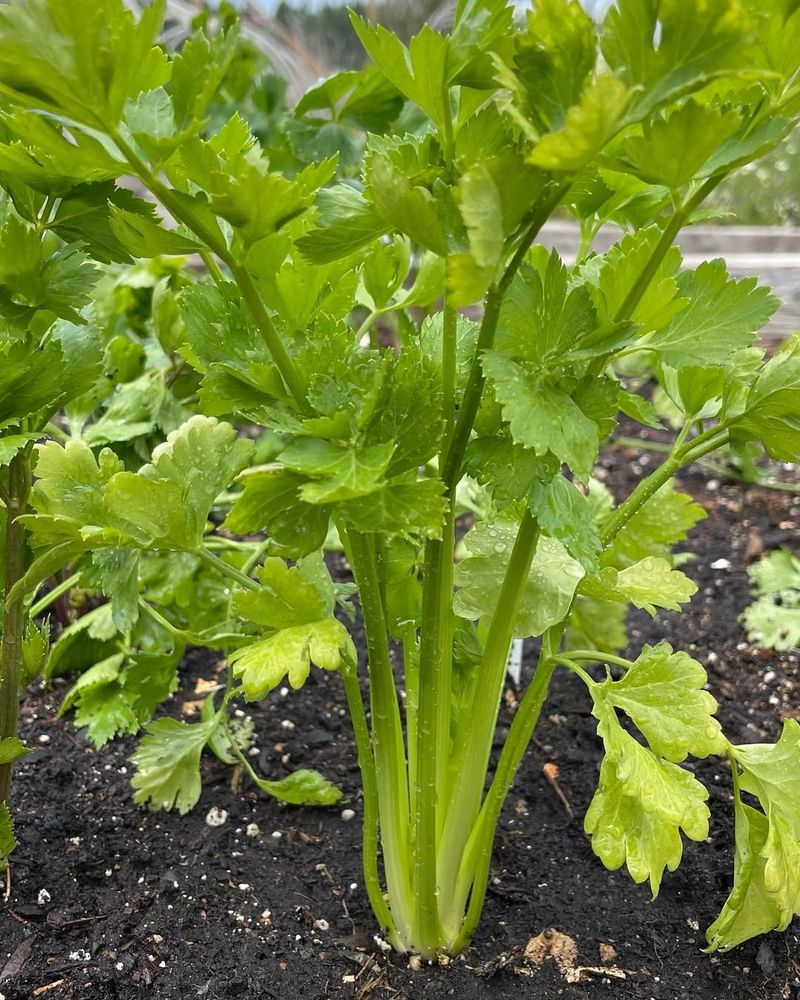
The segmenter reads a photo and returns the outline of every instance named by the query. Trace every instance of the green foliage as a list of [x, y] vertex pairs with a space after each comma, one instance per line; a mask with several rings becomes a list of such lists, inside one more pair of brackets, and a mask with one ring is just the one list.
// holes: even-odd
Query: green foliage
[[[559, 663], [587, 681], [606, 754], [586, 825], [600, 859], [657, 888], [682, 857], [682, 837], [706, 839], [707, 793], [682, 761], [728, 751], [734, 760], [737, 824], [736, 885], [710, 941], [723, 948], [786, 922], [797, 907], [798, 836], [797, 731], [789, 723], [777, 746], [729, 747], [719, 729], [701, 665], [665, 644], [645, 647], [633, 662], [621, 659], [627, 609], [678, 611], [697, 588], [675, 565], [673, 551], [705, 513], [672, 485], [679, 470], [720, 445], [761, 446], [786, 462], [800, 456], [800, 341], [793, 339], [769, 361], [753, 343], [777, 302], [751, 279], [732, 281], [720, 260], [687, 271], [674, 241], [682, 226], [703, 217], [702, 200], [735, 169], [772, 150], [795, 126], [798, 22], [794, 6], [741, 0], [618, 0], [598, 28], [575, 0], [538, 0], [521, 26], [504, 0], [462, 0], [448, 35], [426, 26], [407, 41], [353, 17], [354, 27], [374, 65], [321, 81], [290, 111], [283, 86], [229, 20], [213, 39], [199, 29], [176, 56], [156, 44], [164, 3], [150, 4], [138, 22], [120, 1], [35, 0], [0, 7], [0, 362], [0, 496], [20, 517], [0, 519], [8, 583], [4, 616], [19, 645], [2, 670], [77, 675], [64, 703], [95, 743], [148, 726], [134, 758], [137, 802], [187, 811], [200, 797], [203, 748], [242, 766], [259, 789], [290, 803], [333, 804], [340, 792], [314, 771], [261, 778], [228, 716], [235, 698], [262, 699], [285, 680], [299, 688], [315, 666], [341, 674], [364, 776], [367, 893], [390, 943], [430, 957], [467, 946], [480, 907], [496, 820]], [[651, 428], [666, 411], [680, 433], [667, 459], [618, 502], [591, 475], [620, 412]], [[207, 700], [200, 723], [151, 718], [175, 688], [178, 660], [189, 643], [222, 652], [232, 676]], [[536, 637], [541, 656], [487, 788], [487, 772], [511, 639]], [[80, 582], [87, 612], [48, 646], [45, 627], [25, 626], [25, 611], [48, 580], [36, 614], [69, 585], [52, 578], [64, 570]], [[582, 248], [574, 265], [531, 243], [559, 204], [579, 221]], [[367, 633], [370, 712], [367, 719], [346, 615], [356, 588]], [[341, 548], [356, 582], [334, 585], [320, 551]], [[660, 380], [655, 406], [621, 377], [647, 368]], [[621, 238], [603, 254], [586, 252], [603, 224], [620, 225]], [[14, 845], [6, 812], [0, 813], [0, 857]], [[115, 183], [130, 175], [148, 195], [142, 200]], [[602, 682], [580, 664], [609, 663]], [[380, 837], [386, 893], [375, 854]]]
[[637, 882], [649, 881], [653, 896], [657, 895], [665, 868], [672, 871], [679, 865], [682, 855], [681, 831], [692, 840], [703, 841], [708, 835], [709, 810], [705, 804], [709, 792], [688, 771], [660, 757], [640, 744], [620, 726], [612, 709], [602, 701], [595, 701], [595, 712], [601, 720], [597, 732], [602, 736], [605, 750], [598, 789], [586, 814], [584, 830], [592, 836], [592, 847], [607, 867], [613, 870], [625, 863], [632, 878]]
[[8, 867], [8, 857], [15, 849], [17, 844], [14, 832], [13, 824], [8, 807], [4, 802], [0, 806], [0, 874]]
[[[735, 784], [736, 832], [736, 850], [733, 887], [720, 915], [707, 932], [710, 951], [728, 949], [756, 935], [773, 930], [784, 930], [800, 909], [800, 880], [797, 875], [800, 856], [800, 827], [797, 816], [798, 774], [797, 757], [800, 752], [800, 727], [796, 720], [785, 720], [781, 739], [775, 744], [759, 744], [731, 747], [732, 767], [741, 772]], [[742, 800], [740, 790], [755, 796], [762, 811], [753, 808]]]
[[148, 805], [154, 809], [177, 809], [183, 815], [197, 803], [201, 793], [200, 758], [203, 749], [217, 725], [216, 721], [188, 724], [165, 717], [150, 724], [132, 759], [136, 770], [131, 782], [135, 790], [134, 801]]
[[[456, 569], [457, 592], [453, 603], [456, 615], [469, 619], [490, 618], [496, 609], [499, 593], [518, 528], [518, 521], [505, 518], [492, 522], [480, 522], [465, 537], [466, 556]], [[580, 563], [571, 557], [562, 543], [556, 539], [542, 536], [539, 540], [522, 593], [512, 635], [519, 637], [542, 634], [545, 630], [563, 619], [568, 610], [577, 586], [584, 573]]]
[[800, 646], [800, 561], [787, 549], [779, 549], [765, 556], [747, 569], [755, 599], [742, 614], [741, 619], [751, 643], [766, 648], [785, 650]]

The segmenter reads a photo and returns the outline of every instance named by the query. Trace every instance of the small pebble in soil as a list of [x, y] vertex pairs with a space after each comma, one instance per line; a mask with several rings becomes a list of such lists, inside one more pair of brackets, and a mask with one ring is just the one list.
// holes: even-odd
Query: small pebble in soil
[[295, 728], [295, 724], [291, 720], [283, 719], [280, 724], [282, 729], [289, 731], [293, 731]]
[[392, 950], [391, 945], [379, 936], [379, 935], [375, 934], [373, 938], [378, 947], [383, 954], [390, 954]]
[[349, 808], [342, 810], [341, 815], [342, 821], [349, 822], [353, 820], [355, 816], [355, 811]]
[[252, 888], [251, 887], [249, 883], [244, 883], [244, 882], [238, 884], [238, 889], [241, 891], [248, 891]]
[[315, 920], [313, 925], [316, 930], [323, 932], [329, 931], [329, 922], [322, 918]]
[[42, 734], [37, 738], [41, 744], [48, 744], [50, 741], [50, 736], [46, 734]]
[[245, 831], [247, 836], [251, 838], [255, 838], [259, 836], [261, 832], [260, 827], [255, 823], [249, 823], [247, 826]]
[[273, 839], [280, 839], [282, 836], [282, 832], [278, 830], [274, 830], [271, 835]]
[[228, 811], [215, 806], [213, 806], [206, 815], [205, 822], [208, 827], [219, 827], [225, 824], [228, 819]]
[[45, 906], [51, 902], [51, 895], [47, 889], [43, 888], [39, 890], [37, 897], [37, 904], [40, 906]]
[[729, 560], [725, 558], [721, 558], [716, 560], [710, 564], [710, 568], [716, 570], [721, 570], [728, 569], [732, 566]]

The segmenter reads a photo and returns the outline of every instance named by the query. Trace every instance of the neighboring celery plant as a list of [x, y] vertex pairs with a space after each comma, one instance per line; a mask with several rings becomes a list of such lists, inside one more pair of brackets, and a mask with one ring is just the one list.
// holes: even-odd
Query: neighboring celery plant
[[[664, 871], [681, 861], [682, 835], [702, 841], [708, 834], [707, 791], [681, 761], [717, 753], [731, 759], [737, 840], [734, 889], [708, 938], [722, 949], [790, 921], [800, 902], [800, 726], [789, 720], [777, 745], [733, 746], [720, 733], [702, 665], [665, 644], [646, 646], [634, 660], [621, 657], [626, 607], [677, 610], [696, 590], [669, 554], [703, 512], [671, 486], [679, 470], [731, 440], [759, 439], [772, 457], [793, 461], [800, 451], [800, 340], [769, 361], [753, 342], [777, 301], [752, 281], [732, 281], [720, 260], [682, 271], [675, 240], [683, 226], [703, 217], [703, 200], [736, 168], [774, 147], [793, 128], [800, 103], [800, 13], [783, 0], [618, 0], [599, 31], [576, 1], [538, 0], [521, 29], [502, 0], [464, 0], [448, 37], [426, 28], [405, 47], [391, 33], [353, 21], [378, 70], [325, 80], [301, 103], [351, 127], [369, 127], [361, 178], [335, 183], [336, 161], [321, 161], [288, 177], [276, 171], [237, 115], [210, 138], [202, 138], [205, 112], [230, 56], [229, 40], [194, 37], [172, 61], [153, 42], [163, 4], [154, 4], [136, 25], [119, 0], [100, 0], [89, 13], [65, 0], [32, 0], [0, 10], [0, 85], [22, 146], [5, 146], [5, 161], [66, 163], [78, 144], [87, 162], [135, 176], [180, 226], [171, 232], [138, 205], [111, 207], [112, 229], [134, 256], [198, 252], [211, 277], [184, 292], [185, 358], [204, 378], [198, 395], [205, 414], [261, 424], [285, 437], [276, 461], [246, 470], [225, 527], [240, 534], [267, 530], [271, 557], [233, 572], [232, 612], [261, 634], [232, 651], [233, 693], [260, 700], [287, 676], [298, 687], [312, 664], [341, 671], [364, 780], [364, 880], [375, 915], [394, 947], [428, 956], [462, 951], [474, 933], [483, 903], [496, 824], [558, 665], [572, 671], [587, 684], [606, 755], [585, 826], [602, 861], [658, 888]], [[76, 454], [48, 452], [51, 479], [42, 469], [32, 533], [69, 532], [85, 516], [93, 546], [129, 549], [142, 537], [200, 554], [211, 489], [242, 464], [224, 461], [226, 428], [194, 423], [139, 473], [91, 471], [97, 502], [83, 513], [48, 509], [50, 490], [81, 476]], [[672, 371], [684, 422], [667, 460], [618, 503], [591, 477], [599, 449], [621, 411], [647, 425], [658, 423], [653, 407], [618, 379], [619, 362], [642, 351]], [[196, 725], [156, 722], [137, 757], [137, 788], [169, 779], [168, 793], [149, 795], [153, 806], [197, 798], [200, 754], [217, 714]], [[333, 523], [353, 569], [366, 629], [370, 718], [365, 711], [353, 649], [318, 554]], [[604, 222], [620, 223], [627, 233], [609, 250], [570, 267], [534, 242], [559, 205], [579, 218], [586, 247]], [[539, 636], [538, 662], [493, 769], [490, 759], [510, 642]], [[455, 567], [456, 521], [466, 475], [475, 518]], [[191, 433], [216, 439], [211, 465], [222, 478], [204, 482], [202, 452], [191, 461]], [[419, 322], [413, 306], [428, 308], [441, 296], [443, 308]], [[395, 677], [393, 642], [402, 654], [403, 681]], [[375, 325], [387, 314], [394, 320], [390, 339]], [[622, 727], [617, 711], [626, 713], [642, 739]], [[479, 323], [459, 311], [480, 302]], [[177, 525], [184, 478], [187, 518]], [[115, 580], [111, 603], [127, 599]]]
[[23, 583], [29, 560], [28, 536], [24, 525], [32, 483], [35, 441], [47, 435], [49, 421], [57, 411], [89, 390], [102, 374], [103, 346], [81, 316], [98, 275], [82, 244], [61, 238], [60, 218], [52, 200], [21, 183], [9, 186], [11, 197], [4, 194], [0, 203], [0, 452], [0, 574], [3, 585], [2, 618], [2, 654], [0, 658], [0, 869], [15, 845], [8, 804], [14, 763], [28, 752], [17, 735], [20, 689], [39, 673], [50, 642], [46, 621], [40, 628], [28, 619], [26, 601], [30, 596]]

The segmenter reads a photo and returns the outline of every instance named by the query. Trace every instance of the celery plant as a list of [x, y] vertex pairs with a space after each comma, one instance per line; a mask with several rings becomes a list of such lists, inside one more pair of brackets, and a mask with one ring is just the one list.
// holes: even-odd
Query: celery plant
[[[119, 549], [123, 563], [143, 547], [182, 551], [212, 563], [232, 583], [231, 617], [248, 626], [229, 641], [231, 678], [223, 697], [263, 698], [287, 675], [299, 687], [313, 665], [341, 672], [364, 781], [364, 879], [376, 917], [395, 948], [430, 956], [467, 947], [481, 914], [497, 818], [542, 709], [552, 675], [561, 666], [585, 681], [606, 754], [586, 825], [601, 861], [658, 890], [664, 871], [680, 863], [683, 835], [702, 841], [708, 833], [707, 791], [681, 762], [718, 753], [731, 760], [737, 816], [736, 883], [708, 942], [722, 948], [788, 922], [800, 899], [794, 858], [800, 857], [800, 726], [788, 721], [777, 745], [734, 746], [724, 739], [701, 664], [663, 643], [622, 658], [626, 607], [677, 610], [696, 590], [670, 553], [703, 512], [671, 486], [679, 470], [730, 441], [759, 440], [773, 457], [793, 461], [800, 451], [800, 341], [769, 361], [753, 342], [778, 302], [754, 281], [732, 281], [719, 260], [683, 272], [675, 240], [723, 178], [788, 135], [800, 109], [800, 13], [783, 0], [618, 0], [599, 30], [575, 1], [538, 0], [522, 26], [502, 0], [463, 0], [447, 37], [426, 28], [405, 47], [390, 33], [353, 19], [375, 67], [325, 80], [302, 101], [297, 116], [324, 108], [341, 128], [368, 127], [360, 178], [338, 175], [334, 158], [283, 175], [237, 115], [206, 139], [203, 118], [231, 57], [230, 39], [197, 36], [171, 61], [155, 44], [160, 3], [136, 25], [119, 0], [102, 0], [89, 15], [64, 0], [34, 0], [0, 10], [0, 88], [16, 108], [9, 115], [24, 145], [5, 144], [2, 161], [67, 163], [79, 135], [87, 162], [136, 177], [180, 227], [170, 231], [140, 204], [111, 206], [109, 226], [134, 257], [198, 252], [211, 276], [183, 293], [184, 356], [203, 377], [199, 401], [206, 414], [264, 425], [282, 436], [276, 461], [246, 469], [223, 425], [195, 417], [136, 474], [52, 445], [34, 496], [33, 536], [79, 536], [84, 546]], [[591, 475], [600, 447], [622, 411], [647, 426], [659, 423], [652, 406], [621, 379], [624, 360], [644, 356], [671, 382], [684, 422], [667, 460], [618, 504]], [[152, 727], [136, 759], [138, 796], [156, 806], [196, 800], [200, 750], [225, 723], [224, 706], [193, 727], [163, 720]], [[359, 677], [352, 642], [334, 612], [335, 594], [318, 555], [333, 525], [354, 571], [367, 637], [367, 675]], [[237, 496], [224, 526], [232, 533], [267, 532], [271, 556], [227, 569], [209, 550], [202, 523], [217, 490], [237, 476]], [[490, 755], [510, 643], [514, 637], [539, 637], [538, 662], [493, 771]], [[577, 261], [568, 265], [535, 242], [556, 209], [576, 216], [583, 235]], [[64, 483], [90, 474], [93, 502], [79, 513], [52, 500]], [[606, 254], [589, 252], [596, 231], [611, 221], [626, 232]], [[456, 566], [456, 530], [466, 486], [474, 516]], [[137, 597], [112, 573], [106, 588], [116, 610]], [[641, 739], [622, 727], [617, 712], [626, 713]], [[461, 310], [477, 303], [482, 317], [474, 323]], [[359, 681], [369, 685], [369, 715]]]

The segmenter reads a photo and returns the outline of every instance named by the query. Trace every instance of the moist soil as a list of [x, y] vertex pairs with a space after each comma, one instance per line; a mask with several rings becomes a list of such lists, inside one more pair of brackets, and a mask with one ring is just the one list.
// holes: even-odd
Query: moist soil
[[[9, 900], [0, 906], [0, 993], [7, 1000], [133, 1000], [142, 997], [219, 1000], [426, 997], [462, 1000], [624, 998], [632, 1000], [796, 1000], [800, 995], [800, 923], [721, 955], [703, 954], [704, 932], [725, 901], [732, 875], [733, 826], [729, 773], [718, 759], [690, 765], [709, 789], [712, 820], [708, 843], [687, 843], [681, 868], [666, 875], [656, 902], [623, 871], [608, 873], [592, 853], [581, 823], [595, 788], [601, 752], [583, 685], [565, 670], [557, 674], [539, 728], [508, 800], [498, 832], [485, 911], [473, 947], [448, 965], [412, 967], [404, 956], [385, 954], [376, 940], [360, 872], [361, 800], [352, 734], [338, 677], [316, 670], [303, 692], [278, 694], [252, 710], [262, 771], [273, 777], [299, 766], [316, 767], [341, 785], [345, 798], [332, 809], [297, 809], [269, 800], [236, 772], [205, 756], [202, 799], [189, 815], [150, 813], [132, 804], [130, 756], [136, 740], [121, 740], [97, 753], [56, 711], [65, 688], [29, 690], [22, 705], [21, 734], [38, 751], [17, 768], [12, 803], [18, 835]], [[800, 496], [710, 478], [695, 467], [682, 476], [682, 487], [702, 503], [709, 515], [682, 547], [695, 557], [683, 567], [698, 583], [698, 594], [682, 615], [634, 613], [631, 622], [631, 655], [645, 642], [668, 641], [705, 664], [724, 728], [735, 743], [776, 739], [784, 717], [800, 715], [800, 672], [797, 656], [750, 648], [737, 618], [749, 600], [746, 564], [781, 543], [797, 548]], [[214, 680], [221, 666], [215, 656], [194, 651], [183, 665], [181, 688], [165, 710], [190, 720], [198, 705], [197, 682]], [[600, 473], [619, 497], [659, 460], [651, 453], [616, 448], [606, 451]], [[551, 956], [537, 966], [523, 956], [527, 943], [544, 932], [545, 951], [567, 953], [566, 977]], [[497, 745], [513, 716], [515, 693], [509, 690], [501, 712]], [[227, 818], [220, 826], [208, 825], [211, 810]]]

